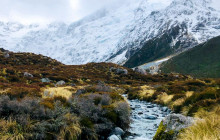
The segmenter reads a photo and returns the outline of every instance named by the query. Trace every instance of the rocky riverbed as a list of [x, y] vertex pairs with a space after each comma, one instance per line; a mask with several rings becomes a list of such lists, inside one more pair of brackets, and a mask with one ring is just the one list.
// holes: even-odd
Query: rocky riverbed
[[[160, 123], [166, 116], [170, 114], [171, 110], [166, 107], [161, 106], [156, 104], [149, 103], [144, 101], [134, 100], [128, 100], [129, 105], [130, 104], [132, 111], [131, 118], [132, 122], [130, 126], [129, 133], [129, 135], [124, 139], [127, 140], [152, 140], [155, 134]], [[126, 99], [126, 95], [124, 95], [125, 97]]]

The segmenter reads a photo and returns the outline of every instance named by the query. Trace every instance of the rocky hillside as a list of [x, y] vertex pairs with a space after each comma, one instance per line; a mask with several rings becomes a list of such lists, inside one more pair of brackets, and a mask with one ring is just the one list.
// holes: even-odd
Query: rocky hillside
[[[170, 109], [177, 113], [182, 112], [186, 115], [194, 116], [195, 113], [200, 112], [200, 109], [207, 113], [212, 113], [212, 108], [219, 106], [219, 89], [220, 83], [218, 79], [193, 79], [188, 76], [173, 74], [165, 74], [151, 75], [141, 69], [132, 70], [112, 63], [91, 63], [84, 65], [65, 65], [57, 61], [47, 57], [30, 53], [14, 53], [0, 48], [0, 133], [0, 139], [40, 139], [67, 139], [92, 140], [112, 138], [118, 138], [129, 136], [134, 137], [136, 132], [128, 131], [132, 119], [142, 117], [142, 119], [149, 121], [156, 120], [158, 122], [160, 113], [154, 113], [154, 109], [162, 109], [159, 112], [167, 114]], [[165, 126], [161, 125], [155, 138], [157, 139], [174, 137], [169, 133], [167, 136], [167, 131], [160, 131]], [[151, 111], [146, 114], [134, 112], [139, 106], [146, 107], [150, 107]], [[145, 134], [150, 133], [151, 137], [158, 126], [151, 122], [153, 129], [145, 132], [143, 130], [140, 134]], [[214, 139], [218, 137], [217, 133], [219, 128], [214, 127], [217, 123], [213, 123], [210, 130], [217, 135], [211, 135]], [[124, 99], [123, 94], [127, 96], [129, 100], [138, 99], [134, 101], [132, 107], [137, 107], [131, 110], [129, 103]], [[166, 105], [171, 108], [161, 108], [161, 105]], [[136, 116], [130, 116], [132, 110]], [[144, 102], [144, 101], [153, 102], [153, 104]], [[210, 134], [207, 130], [204, 134]], [[139, 100], [143, 100], [143, 104]], [[218, 115], [214, 120], [218, 119]], [[136, 127], [135, 130], [140, 130]], [[197, 129], [199, 127], [193, 126]]]
[[164, 63], [161, 67], [162, 72], [167, 72], [165, 73], [174, 72], [185, 74], [188, 74], [196, 77], [200, 77], [219, 78], [220, 76], [220, 36], [218, 36], [189, 50], [171, 59]]

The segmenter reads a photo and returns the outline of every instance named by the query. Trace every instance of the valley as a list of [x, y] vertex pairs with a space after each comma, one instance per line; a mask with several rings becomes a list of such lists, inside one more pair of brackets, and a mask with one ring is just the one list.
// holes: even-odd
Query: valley
[[[210, 131], [217, 135], [210, 135], [210, 133], [204, 133], [206, 137], [219, 138], [218, 133], [219, 129], [217, 124], [219, 109], [219, 79], [198, 79], [178, 74], [159, 74], [153, 75], [136, 70], [129, 69], [112, 63], [91, 63], [84, 65], [65, 65], [53, 59], [41, 55], [37, 55], [30, 53], [14, 53], [1, 49], [0, 56], [0, 66], [1, 70], [0, 75], [0, 112], [2, 117], [0, 118], [1, 126], [0, 138], [31, 139], [106, 139], [115, 138], [136, 139], [146, 137], [150, 139], [167, 139], [184, 136], [190, 130], [191, 119], [177, 114], [170, 117], [179, 118], [183, 122], [177, 122], [182, 129], [186, 129], [186, 132], [179, 134], [180, 129], [173, 126], [174, 130], [170, 130], [168, 126], [159, 122], [163, 119], [164, 124], [170, 121], [172, 126], [173, 120], [167, 116], [172, 109], [172, 113], [180, 113], [187, 116], [204, 119], [204, 127], [213, 116], [216, 122], [212, 124]], [[201, 129], [199, 126], [192, 124], [196, 129]], [[122, 95], [127, 96], [128, 100], [127, 102]], [[207, 114], [214, 114], [210, 116]]]
[[55, 1], [51, 0], [13, 1], [0, 1], [0, 51], [0, 140], [220, 140], [220, 30], [220, 0], [95, 0], [91, 1], [75, 0]]

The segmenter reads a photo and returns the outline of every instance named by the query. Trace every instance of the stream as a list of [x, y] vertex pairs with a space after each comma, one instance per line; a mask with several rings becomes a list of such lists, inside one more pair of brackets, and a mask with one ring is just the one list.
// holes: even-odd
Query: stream
[[[156, 133], [158, 127], [163, 118], [165, 118], [169, 113], [170, 115], [171, 110], [166, 107], [160, 106], [162, 105], [153, 104], [148, 102], [136, 100], [129, 100], [127, 99], [128, 103], [129, 103], [132, 110], [131, 115], [131, 119], [132, 121], [130, 125], [130, 129], [128, 130], [129, 134], [130, 135], [126, 137], [125, 140], [152, 140], [154, 136]], [[126, 95], [122, 95], [126, 98]]]

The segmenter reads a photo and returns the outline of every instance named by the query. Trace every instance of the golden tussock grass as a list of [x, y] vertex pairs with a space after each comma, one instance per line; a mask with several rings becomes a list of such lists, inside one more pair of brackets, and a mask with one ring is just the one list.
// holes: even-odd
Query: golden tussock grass
[[146, 85], [139, 87], [142, 89], [139, 91], [139, 95], [142, 97], [151, 97], [155, 92], [155, 91], [152, 87]]
[[182, 105], [186, 99], [187, 98], [181, 98], [176, 100], [172, 103], [171, 107], [172, 105], [172, 107], [175, 106]]
[[202, 110], [202, 109], [198, 111], [195, 115], [195, 117], [201, 118], [198, 120], [197, 120], [195, 124], [190, 127], [185, 129], [179, 136], [179, 139], [177, 140], [220, 140], [220, 105], [219, 105], [212, 110], [214, 111], [209, 112]]
[[8, 92], [6, 91], [9, 91], [9, 89], [1, 90], [0, 88], [0, 94], [4, 94]]
[[192, 96], [194, 92], [195, 91], [188, 91], [187, 90], [186, 95], [187, 98]]
[[158, 96], [156, 100], [156, 102], [165, 103], [163, 104], [168, 104], [172, 99], [174, 95], [168, 95], [167, 93], [163, 93], [159, 95]]
[[61, 96], [66, 98], [69, 99], [72, 95], [72, 93], [76, 92], [77, 88], [69, 86], [65, 87], [55, 87], [44, 89], [43, 94], [42, 92], [43, 98], [58, 96]]
[[[172, 109], [174, 106], [178, 106], [183, 104], [187, 98], [191, 97], [192, 96], [194, 92], [192, 91], [188, 91], [185, 93], [186, 97], [178, 99], [173, 102], [172, 101], [170, 106], [171, 106]], [[171, 100], [172, 100], [172, 99], [171, 98]]]

